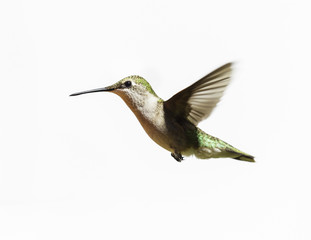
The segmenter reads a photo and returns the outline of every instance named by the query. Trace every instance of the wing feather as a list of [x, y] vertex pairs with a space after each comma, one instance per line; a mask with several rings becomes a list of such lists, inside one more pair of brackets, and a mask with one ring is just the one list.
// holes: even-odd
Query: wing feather
[[232, 63], [228, 63], [217, 69], [211, 73], [205, 76], [187, 88], [183, 90], [176, 94], [164, 103], [164, 106], [171, 111], [174, 115], [174, 117], [181, 118], [186, 118], [195, 125], [196, 125], [201, 121], [207, 118], [220, 100], [225, 90], [229, 83], [231, 78], [232, 68]]

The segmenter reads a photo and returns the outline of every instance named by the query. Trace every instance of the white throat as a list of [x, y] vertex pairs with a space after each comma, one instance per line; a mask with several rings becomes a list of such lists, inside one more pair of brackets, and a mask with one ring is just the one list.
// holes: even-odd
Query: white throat
[[161, 131], [165, 131], [166, 128], [165, 123], [163, 105], [161, 99], [148, 92], [139, 93], [135, 92], [132, 92], [127, 95], [130, 99], [131, 103], [131, 108], [132, 110], [143, 125], [142, 121], [145, 121], [152, 125], [156, 128]]
[[159, 105], [159, 98], [148, 92], [143, 93], [145, 94], [139, 94], [135, 93], [130, 95], [130, 96], [132, 99], [133, 103], [137, 109], [145, 118], [149, 120], [153, 120], [156, 116], [158, 112], [160, 106]]

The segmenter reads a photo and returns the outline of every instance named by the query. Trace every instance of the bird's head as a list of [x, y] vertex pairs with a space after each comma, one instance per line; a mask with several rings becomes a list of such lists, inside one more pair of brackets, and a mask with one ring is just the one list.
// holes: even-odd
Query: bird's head
[[143, 78], [139, 76], [135, 75], [127, 77], [126, 77], [112, 85], [102, 88], [94, 89], [75, 93], [70, 95], [71, 96], [75, 96], [89, 93], [100, 92], [110, 92], [114, 93], [118, 95], [129, 105], [144, 104], [144, 101], [151, 97], [152, 98], [159, 98], [153, 90], [150, 84]]

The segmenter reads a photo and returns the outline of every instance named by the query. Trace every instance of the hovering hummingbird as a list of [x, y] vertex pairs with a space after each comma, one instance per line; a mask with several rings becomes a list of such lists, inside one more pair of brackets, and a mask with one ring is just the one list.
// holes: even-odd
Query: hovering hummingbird
[[135, 75], [127, 77], [110, 86], [71, 94], [70, 96], [75, 96], [88, 93], [99, 92], [111, 92], [116, 94], [122, 98], [135, 115], [146, 132], [152, 140], [162, 147], [170, 152], [172, 157], [180, 163], [184, 156], [195, 155], [198, 159], [219, 158], [231, 158], [245, 161], [254, 162], [254, 157], [237, 149], [223, 141], [206, 133], [197, 127], [198, 123], [208, 117], [219, 101], [225, 89], [230, 81], [232, 69], [232, 63], [228, 63], [215, 70], [202, 78], [190, 86], [176, 94], [167, 101], [162, 100], [153, 90], [150, 84], [142, 77]]

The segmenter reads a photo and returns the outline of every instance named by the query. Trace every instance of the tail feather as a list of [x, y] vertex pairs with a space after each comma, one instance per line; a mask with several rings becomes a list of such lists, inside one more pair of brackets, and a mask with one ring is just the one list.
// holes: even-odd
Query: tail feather
[[255, 162], [254, 157], [255, 156], [250, 155], [239, 150], [231, 146], [231, 149], [228, 149], [227, 147], [227, 152], [231, 154], [230, 155], [229, 157], [230, 157], [237, 160], [252, 162]]
[[197, 133], [199, 141], [199, 147], [194, 153], [196, 157], [200, 159], [219, 158], [231, 158], [239, 160], [251, 162], [255, 162], [254, 157], [236, 148], [220, 139], [207, 134], [203, 131], [201, 129], [197, 128]]
[[235, 159], [245, 161], [251, 162], [255, 162], [254, 157], [250, 155], [246, 155], [242, 154], [239, 156], [233, 158]]

